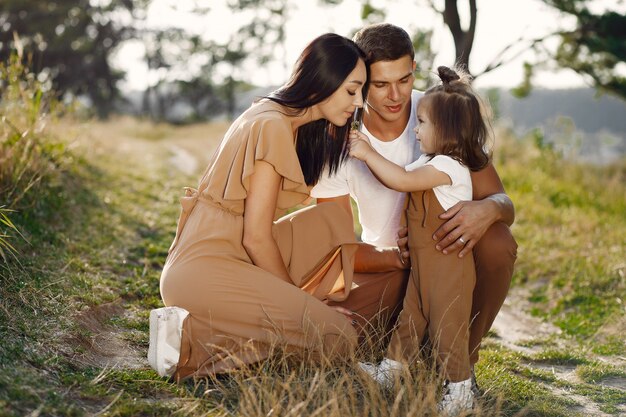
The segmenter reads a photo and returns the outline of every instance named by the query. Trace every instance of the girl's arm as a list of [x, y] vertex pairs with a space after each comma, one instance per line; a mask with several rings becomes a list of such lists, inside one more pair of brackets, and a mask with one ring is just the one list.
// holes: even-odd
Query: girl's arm
[[372, 148], [366, 135], [360, 132], [354, 130], [350, 132], [350, 155], [365, 162], [379, 181], [389, 188], [402, 192], [410, 192], [431, 189], [437, 186], [444, 185], [451, 185], [451, 178], [446, 174], [429, 165], [422, 166], [412, 171], [407, 172], [404, 168], [397, 165], [386, 159], [379, 154]]
[[279, 252], [278, 246], [272, 234], [272, 229], [281, 177], [274, 169], [272, 165], [263, 161], [256, 161], [254, 171], [250, 179], [249, 191], [245, 201], [245, 209], [243, 219], [243, 246], [254, 264], [288, 283], [293, 284], [291, 278]]

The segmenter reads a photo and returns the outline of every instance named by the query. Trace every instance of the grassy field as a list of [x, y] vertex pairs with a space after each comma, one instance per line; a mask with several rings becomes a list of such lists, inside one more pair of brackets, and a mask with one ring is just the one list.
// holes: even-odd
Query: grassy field
[[[0, 263], [0, 416], [45, 415], [99, 415], [114, 416], [159, 415], [324, 416], [380, 416], [435, 415], [436, 378], [426, 364], [415, 367], [399, 388], [385, 393], [355, 372], [354, 357], [339, 366], [316, 364], [279, 355], [267, 362], [218, 379], [175, 385], [159, 377], [147, 366], [148, 310], [160, 306], [158, 277], [174, 232], [182, 186], [193, 186], [227, 125], [222, 123], [177, 127], [121, 118], [104, 123], [52, 117], [48, 107], [32, 107], [37, 89], [18, 106], [1, 108], [5, 116], [0, 127], [0, 209], [24, 236], [2, 222], [0, 246], [8, 258]], [[476, 372], [484, 394], [474, 415], [534, 416], [615, 415], [626, 413], [626, 348], [624, 343], [626, 288], [626, 162], [602, 168], [569, 163], [554, 153], [537, 132], [518, 139], [505, 130], [499, 132], [495, 162], [518, 212], [513, 231], [520, 245], [510, 305], [532, 323], [551, 325], [549, 332], [533, 332], [511, 344], [495, 330], [485, 343]], [[358, 354], [366, 360], [371, 353], [365, 349]]]

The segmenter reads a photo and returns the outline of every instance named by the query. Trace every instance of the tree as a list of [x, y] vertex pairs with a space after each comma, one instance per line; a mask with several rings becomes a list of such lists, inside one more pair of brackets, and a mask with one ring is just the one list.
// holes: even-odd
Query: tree
[[123, 73], [111, 67], [110, 62], [111, 55], [121, 43], [133, 34], [132, 22], [146, 6], [149, 0], [112, 0], [95, 4], [89, 0], [54, 0], [50, 1], [28, 0], [4, 0], [0, 15], [0, 60], [7, 61], [12, 51], [22, 49], [21, 53], [33, 72], [37, 74], [39, 78], [48, 82], [53, 90], [64, 96], [85, 96], [90, 99], [99, 116], [106, 117], [112, 109], [113, 103], [119, 96], [117, 84], [123, 77]]
[[576, 27], [572, 30], [556, 32], [561, 41], [555, 53], [547, 54], [545, 61], [551, 60], [560, 67], [569, 68], [590, 79], [592, 84], [598, 89], [613, 93], [622, 98], [626, 99], [626, 77], [624, 71], [620, 74], [619, 67], [624, 65], [626, 61], [626, 16], [610, 9], [600, 13], [592, 13], [588, 6], [594, 1], [584, 0], [544, 0], [545, 3], [577, 19]]
[[[247, 59], [253, 59], [262, 64], [266, 63], [273, 57], [277, 50], [282, 50], [285, 57], [285, 36], [284, 29], [291, 9], [298, 3], [288, 0], [231, 0], [231, 9], [238, 11], [250, 10], [254, 13], [249, 23], [241, 27], [229, 44], [232, 50], [233, 45], [239, 45], [232, 52], [237, 51], [246, 56], [240, 56], [240, 60], [235, 63], [239, 64]], [[430, 47], [433, 31], [414, 30], [412, 34], [412, 39], [415, 50], [416, 58], [422, 68], [431, 68], [435, 55]], [[363, 25], [368, 25], [385, 21], [386, 13], [384, 9], [373, 5], [371, 0], [361, 0], [360, 15]], [[430, 82], [429, 75], [422, 73], [417, 73], [415, 82], [416, 88], [425, 89]], [[341, 4], [343, 0], [318, 0], [319, 5], [334, 6]], [[242, 37], [250, 40], [246, 43], [241, 41]], [[354, 33], [361, 28], [357, 28], [352, 31]]]
[[[532, 77], [536, 68], [569, 68], [590, 79], [592, 85], [601, 90], [613, 93], [626, 99], [626, 77], [620, 73], [619, 67], [626, 61], [626, 16], [610, 9], [600, 13], [592, 13], [588, 6], [595, 2], [591, 0], [542, 0], [547, 4], [566, 14], [576, 17], [577, 23], [573, 30], [559, 30], [545, 37], [528, 41], [528, 47], [521, 52], [532, 48], [539, 58], [534, 62], [524, 62], [524, 80], [513, 92], [520, 96], [528, 95], [532, 88]], [[458, 0], [445, 0], [445, 8], [439, 11], [433, 0], [429, 0], [431, 7], [440, 13], [454, 40], [457, 64], [469, 70], [469, 63], [477, 21], [477, 11], [476, 0], [467, 0], [470, 13], [470, 22], [467, 28], [463, 30], [458, 10]], [[507, 63], [521, 54], [520, 52], [505, 59], [501, 58], [514, 45], [510, 45], [494, 57], [494, 60], [481, 71], [474, 74], [474, 78], [491, 71]], [[561, 39], [556, 51], [550, 51], [546, 46], [546, 41], [555, 36]]]
[[465, 31], [461, 25], [460, 16], [458, 10], [458, 4], [457, 0], [445, 0], [445, 8], [443, 12], [444, 22], [448, 27], [453, 37], [455, 46], [455, 60], [456, 64], [469, 71], [469, 58], [472, 50], [476, 28], [477, 14], [476, 0], [468, 0], [470, 13], [470, 21], [469, 26]]

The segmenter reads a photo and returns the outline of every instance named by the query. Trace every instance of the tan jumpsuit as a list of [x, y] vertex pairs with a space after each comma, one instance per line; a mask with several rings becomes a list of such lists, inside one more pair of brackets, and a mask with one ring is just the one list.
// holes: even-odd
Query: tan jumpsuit
[[471, 319], [473, 291], [476, 281], [476, 274], [473, 256], [458, 258], [457, 253], [446, 255], [436, 249], [432, 236], [439, 226], [445, 222], [437, 217], [445, 211], [441, 206], [432, 190], [411, 193], [408, 202], [406, 217], [409, 233], [409, 248], [412, 267], [402, 311], [387, 354], [392, 359], [410, 362], [416, 360], [423, 342], [426, 337], [431, 341], [437, 355], [437, 359], [447, 380], [455, 382], [470, 378], [469, 324]]
[[[294, 146], [294, 138], [289, 121], [280, 111], [278, 104], [265, 102], [255, 104], [233, 123], [210, 162], [197, 190], [189, 189], [181, 200], [182, 208], [175, 237], [163, 270], [160, 283], [161, 294], [165, 305], [182, 307], [190, 313], [184, 324], [180, 359], [176, 377], [200, 376], [227, 371], [266, 358], [276, 344], [297, 351], [307, 350], [331, 357], [351, 355], [357, 342], [357, 334], [349, 319], [324, 303], [345, 301], [352, 287], [353, 259], [356, 247], [353, 229], [346, 212], [334, 203], [321, 204], [298, 211], [274, 223], [273, 234], [293, 282], [287, 283], [253, 264], [242, 244], [244, 204], [255, 162], [261, 160], [271, 164], [282, 179], [276, 206], [280, 212], [302, 203], [309, 195]], [[372, 300], [359, 301], [371, 310]], [[381, 293], [371, 295], [380, 300]]]

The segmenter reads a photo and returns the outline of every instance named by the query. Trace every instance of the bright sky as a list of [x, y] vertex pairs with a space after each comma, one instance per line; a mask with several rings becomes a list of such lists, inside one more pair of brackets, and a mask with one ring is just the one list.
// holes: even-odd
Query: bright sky
[[[531, 39], [550, 33], [558, 27], [573, 27], [575, 20], [562, 16], [539, 0], [477, 0], [478, 16], [476, 35], [469, 68], [475, 73], [480, 72], [504, 48], [520, 39]], [[320, 6], [317, 0], [299, 1], [292, 10], [286, 28], [286, 53], [279, 51], [277, 61], [261, 69], [256, 66], [241, 73], [248, 81], [258, 85], [280, 85], [287, 79], [289, 70], [306, 44], [318, 35], [327, 32], [335, 32], [348, 37], [363, 24], [360, 18], [361, 0], [345, 0], [338, 6]], [[209, 4], [210, 12], [201, 18], [188, 12], [193, 0], [153, 0], [147, 19], [148, 26], [162, 27], [173, 26], [182, 27], [205, 38], [225, 42], [229, 36], [226, 28], [237, 29], [238, 19], [228, 9], [226, 0], [195, 0], [196, 4]], [[444, 26], [442, 17], [431, 10], [426, 1], [414, 0], [371, 0], [372, 4], [387, 11], [386, 21], [405, 28], [410, 32], [417, 28], [434, 30], [433, 49], [438, 53], [434, 65], [452, 65], [454, 58], [454, 44], [448, 29]], [[141, 58], [143, 47], [138, 42], [130, 44], [120, 51], [118, 58], [119, 66], [128, 72], [125, 88], [142, 89], [156, 80], [159, 74], [149, 73]], [[519, 84], [523, 76], [522, 63], [531, 56], [527, 53], [508, 64], [476, 79], [476, 87], [500, 86], [511, 87]], [[560, 88], [585, 86], [584, 80], [572, 71], [564, 70], [556, 72], [546, 72], [536, 75], [535, 85], [547, 88]], [[626, 10], [623, 0], [611, 1], [597, 0], [598, 7], [608, 4], [614, 9]], [[469, 11], [461, 9], [462, 18], [468, 18]], [[443, 1], [436, 0], [436, 4], [443, 9]], [[513, 55], [519, 48], [510, 51]]]

